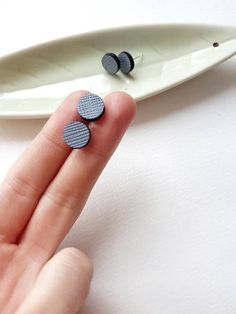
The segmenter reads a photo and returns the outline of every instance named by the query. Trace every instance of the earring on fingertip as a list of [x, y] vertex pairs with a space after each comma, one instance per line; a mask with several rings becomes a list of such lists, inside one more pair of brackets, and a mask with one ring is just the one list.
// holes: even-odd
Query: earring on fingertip
[[70, 148], [75, 149], [80, 149], [86, 146], [89, 142], [91, 137], [91, 133], [89, 127], [83, 123], [79, 121], [71, 121], [65, 126], [63, 134], [64, 136], [64, 141]]
[[97, 95], [90, 93], [86, 95], [81, 97], [78, 103], [77, 108], [78, 113], [84, 120], [91, 121], [95, 121], [101, 118], [101, 117], [104, 113], [105, 109], [105, 106], [103, 101], [102, 98]]
[[[75, 149], [79, 149], [84, 147], [89, 144], [91, 137], [91, 132], [89, 126], [82, 122], [78, 121], [71, 121], [65, 126], [64, 131], [64, 141], [70, 148]], [[97, 95], [90, 93], [81, 97], [79, 101], [77, 106], [77, 110], [81, 118], [82, 118], [88, 122], [95, 121], [101, 118], [105, 111], [105, 106], [103, 100]]]

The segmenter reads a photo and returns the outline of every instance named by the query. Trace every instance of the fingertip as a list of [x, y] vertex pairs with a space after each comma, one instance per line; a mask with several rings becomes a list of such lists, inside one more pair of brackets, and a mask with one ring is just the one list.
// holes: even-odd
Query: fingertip
[[136, 103], [132, 97], [128, 94], [122, 91], [116, 91], [109, 94], [104, 98], [104, 102], [108, 104], [111, 108], [112, 107], [113, 112], [119, 119], [121, 116], [127, 119], [125, 120], [130, 123], [134, 117], [136, 112]]
[[91, 138], [91, 142], [88, 148], [84, 150], [86, 152], [93, 151], [94, 156], [102, 156], [105, 160], [112, 154], [119, 143], [134, 117], [136, 110], [136, 104], [132, 97], [124, 92], [118, 92], [113, 92], [109, 94], [104, 98], [105, 110], [104, 114], [101, 119], [98, 120], [89, 124], [92, 136]]
[[75, 248], [66, 248], [60, 251], [51, 258], [44, 266], [38, 276], [33, 288], [30, 292], [21, 306], [17, 314], [34, 313], [77, 313], [89, 293], [92, 274], [92, 264], [86, 254]]
[[71, 267], [74, 267], [74, 269], [78, 268], [78, 272], [81, 271], [87, 276], [89, 282], [91, 281], [93, 274], [93, 265], [90, 258], [83, 252], [73, 247], [69, 247], [62, 250], [58, 253], [58, 255], [61, 254], [67, 262], [71, 264], [72, 263]]

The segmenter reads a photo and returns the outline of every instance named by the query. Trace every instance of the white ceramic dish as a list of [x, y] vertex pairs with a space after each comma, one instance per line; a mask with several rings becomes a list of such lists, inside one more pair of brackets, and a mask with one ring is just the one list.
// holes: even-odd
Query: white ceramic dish
[[[204, 25], [142, 25], [102, 30], [53, 41], [26, 49], [0, 58], [0, 118], [36, 118], [47, 117], [54, 111], [65, 96], [73, 91], [80, 89], [85, 89], [102, 96], [114, 90], [122, 90], [132, 95], [137, 101], [159, 93], [194, 77], [236, 54], [236, 27], [228, 27]], [[106, 73], [101, 65], [101, 59], [105, 52], [119, 53], [124, 50], [130, 52], [135, 58], [135, 67], [130, 75], [117, 74], [113, 76]], [[219, 47], [214, 47], [212, 43], [218, 43]]]

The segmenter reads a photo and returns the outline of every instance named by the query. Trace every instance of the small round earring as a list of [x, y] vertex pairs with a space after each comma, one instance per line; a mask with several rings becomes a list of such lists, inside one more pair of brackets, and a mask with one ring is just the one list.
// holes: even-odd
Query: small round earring
[[84, 119], [88, 121], [94, 121], [99, 119], [103, 115], [105, 110], [105, 106], [103, 100], [97, 95], [90, 93], [90, 94], [83, 96], [80, 99], [77, 106], [77, 110], [80, 116]]
[[89, 143], [91, 136], [90, 129], [84, 123], [77, 121], [71, 121], [65, 126], [64, 131], [64, 142], [70, 147], [74, 149], [80, 149], [84, 147]]
[[120, 67], [120, 61], [118, 57], [113, 53], [106, 53], [103, 57], [101, 61], [103, 68], [110, 74], [115, 74], [119, 71]]
[[128, 74], [129, 73], [133, 70], [135, 65], [134, 60], [134, 59], [131, 54], [125, 51], [122, 51], [118, 56], [120, 63], [120, 69], [124, 74]]
[[[71, 121], [65, 126], [64, 131], [64, 142], [70, 147], [74, 149], [79, 149], [85, 147], [90, 142], [91, 134], [89, 127], [83, 123], [79, 121]], [[94, 121], [99, 119], [104, 114], [105, 110], [105, 106], [103, 100], [97, 95], [91, 93], [81, 97], [79, 101], [77, 106], [77, 110], [79, 114], [84, 120], [89, 121]]]

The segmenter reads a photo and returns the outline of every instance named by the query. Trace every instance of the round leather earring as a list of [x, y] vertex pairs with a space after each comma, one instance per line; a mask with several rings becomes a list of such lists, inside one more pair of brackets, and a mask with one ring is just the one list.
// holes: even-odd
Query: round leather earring
[[97, 95], [90, 93], [90, 94], [83, 96], [80, 99], [77, 106], [77, 110], [80, 116], [84, 119], [88, 121], [94, 121], [99, 119], [103, 115], [105, 110], [105, 106], [103, 100]]
[[135, 65], [134, 60], [130, 53], [123, 51], [118, 56], [120, 63], [120, 69], [124, 74], [128, 74], [129, 73], [133, 70]]
[[65, 126], [64, 131], [64, 142], [71, 148], [75, 149], [79, 149], [84, 147], [89, 143], [91, 135], [89, 127], [84, 124], [84, 123], [77, 121], [71, 121]]
[[119, 71], [120, 67], [120, 61], [118, 57], [113, 53], [106, 53], [103, 57], [101, 61], [103, 68], [110, 74], [115, 74]]
[[[89, 127], [85, 124], [79, 121], [71, 121], [65, 126], [64, 131], [64, 142], [70, 147], [74, 149], [79, 149], [85, 147], [89, 142], [91, 137], [91, 133]], [[84, 120], [89, 121], [94, 121], [100, 118], [103, 114], [105, 110], [105, 106], [103, 100], [97, 95], [90, 93], [81, 97], [79, 101], [77, 106], [77, 110], [79, 114]]]

